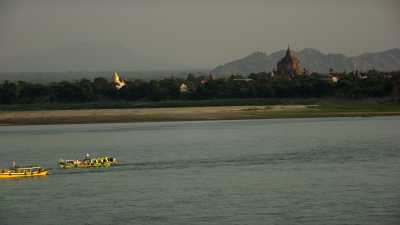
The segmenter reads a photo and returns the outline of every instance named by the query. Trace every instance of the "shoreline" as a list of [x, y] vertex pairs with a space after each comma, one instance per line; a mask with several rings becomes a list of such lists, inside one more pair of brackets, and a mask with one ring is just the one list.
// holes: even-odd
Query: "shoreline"
[[273, 105], [267, 106], [216, 106], [194, 107], [149, 108], [123, 109], [86, 109], [64, 110], [26, 111], [0, 111], [0, 126], [25, 125], [64, 124], [79, 124], [102, 123], [135, 122], [155, 122], [178, 121], [197, 121], [220, 120], [262, 119], [306, 118], [341, 117], [361, 117], [384, 116], [400, 116], [400, 109], [396, 108], [392, 109], [380, 110], [364, 108], [355, 108], [345, 109], [331, 108], [318, 105]]

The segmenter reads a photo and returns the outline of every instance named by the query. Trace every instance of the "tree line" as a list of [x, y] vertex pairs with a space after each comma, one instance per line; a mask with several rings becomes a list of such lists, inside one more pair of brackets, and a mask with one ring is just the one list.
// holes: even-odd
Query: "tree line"
[[102, 77], [98, 77], [92, 80], [84, 79], [73, 81], [52, 82], [47, 84], [21, 81], [3, 81], [0, 85], [0, 104], [60, 103], [79, 102], [88, 102], [122, 100], [133, 101], [140, 100], [163, 101], [161, 100], [192, 99], [254, 98], [289, 98], [330, 97], [351, 98], [384, 97], [392, 95], [398, 95], [400, 83], [400, 72], [384, 73], [373, 70], [365, 73], [352, 72], [340, 74], [339, 78], [336, 83], [328, 75], [313, 74], [306, 76], [299, 76], [291, 77], [262, 72], [246, 76], [234, 75], [227, 77], [214, 78], [213, 76], [196, 76], [189, 74], [185, 79], [171, 77], [158, 80], [127, 80], [125, 86], [117, 91], [113, 82]]

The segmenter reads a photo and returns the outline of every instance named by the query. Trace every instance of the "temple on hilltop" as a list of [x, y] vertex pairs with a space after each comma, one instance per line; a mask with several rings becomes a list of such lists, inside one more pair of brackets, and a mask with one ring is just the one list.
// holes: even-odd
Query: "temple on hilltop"
[[300, 64], [300, 60], [295, 56], [292, 54], [289, 45], [285, 55], [277, 64], [277, 73], [280, 75], [286, 75], [292, 77], [296, 75], [301, 75], [305, 74], [305, 69], [303, 72], [301, 69]]

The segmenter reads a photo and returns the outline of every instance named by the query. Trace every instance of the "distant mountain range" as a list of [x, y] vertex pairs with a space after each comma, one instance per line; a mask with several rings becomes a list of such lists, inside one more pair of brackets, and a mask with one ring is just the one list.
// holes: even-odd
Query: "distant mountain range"
[[[352, 57], [348, 57], [342, 54], [325, 54], [315, 49], [310, 48], [306, 48], [298, 52], [292, 51], [299, 58], [301, 66], [306, 68], [312, 72], [327, 73], [330, 68], [340, 72], [345, 71], [354, 71], [352, 70], [366, 71], [371, 69], [375, 69], [381, 71], [389, 71], [400, 70], [400, 49], [397, 48], [375, 53], [367, 53]], [[265, 71], [271, 71], [276, 68], [276, 63], [285, 55], [285, 50], [281, 50], [268, 55], [262, 52], [255, 52], [243, 58], [218, 66], [209, 73], [219, 75], [242, 74], [247, 74]]]

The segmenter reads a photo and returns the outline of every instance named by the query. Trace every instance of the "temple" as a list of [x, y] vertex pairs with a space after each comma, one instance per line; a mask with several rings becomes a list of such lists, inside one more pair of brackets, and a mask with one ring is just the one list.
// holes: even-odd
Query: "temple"
[[296, 75], [300, 75], [304, 73], [303, 72], [301, 69], [300, 64], [300, 60], [295, 56], [292, 53], [289, 46], [286, 52], [286, 54], [277, 64], [277, 73], [280, 75], [286, 75], [292, 77]]
[[119, 74], [116, 72], [114, 72], [112, 78], [114, 84], [116, 89], [118, 90], [125, 86], [126, 84], [124, 80], [120, 78]]

